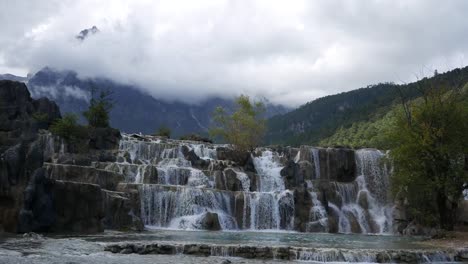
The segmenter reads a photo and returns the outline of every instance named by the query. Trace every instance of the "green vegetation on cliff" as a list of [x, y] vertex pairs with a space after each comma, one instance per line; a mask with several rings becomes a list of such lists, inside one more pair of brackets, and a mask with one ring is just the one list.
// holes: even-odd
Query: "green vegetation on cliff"
[[[456, 69], [442, 74], [438, 74], [431, 78], [425, 78], [417, 82], [401, 85], [389, 83], [382, 83], [355, 90], [317, 99], [306, 104], [291, 112], [268, 119], [268, 129], [266, 135], [266, 142], [270, 144], [297, 145], [305, 144], [316, 145], [335, 145], [368, 146], [379, 147], [380, 143], [373, 135], [379, 134], [384, 122], [378, 122], [382, 118], [390, 118], [386, 115], [400, 102], [401, 95], [410, 100], [417, 98], [421, 95], [418, 89], [423, 81], [432, 84], [445, 83], [452, 87], [458, 87], [468, 81], [468, 67], [461, 69]], [[352, 133], [354, 131], [361, 135], [370, 136], [369, 139], [362, 140]]]

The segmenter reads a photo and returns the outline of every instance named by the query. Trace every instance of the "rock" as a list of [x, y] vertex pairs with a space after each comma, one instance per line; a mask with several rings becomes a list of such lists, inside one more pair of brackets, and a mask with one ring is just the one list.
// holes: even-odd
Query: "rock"
[[311, 180], [316, 178], [315, 175], [315, 171], [313, 163], [312, 163], [308, 161], [300, 161], [297, 163], [298, 169], [298, 173], [303, 180]]
[[200, 225], [201, 229], [213, 231], [217, 231], [221, 230], [221, 226], [219, 221], [218, 214], [216, 213], [208, 212], [204, 214], [204, 215], [200, 221]]
[[369, 193], [366, 191], [360, 191], [358, 195], [358, 203], [363, 209], [368, 210], [369, 208]]
[[278, 202], [280, 221], [280, 228], [283, 229], [287, 229], [294, 228], [294, 226], [291, 226], [291, 223], [294, 219], [295, 210], [294, 197], [293, 193], [289, 192], [285, 192], [281, 197]]
[[227, 259], [225, 259], [220, 263], [223, 264], [230, 264], [233, 262]]
[[281, 171], [280, 173], [284, 180], [286, 189], [293, 189], [304, 184], [304, 175], [301, 173], [299, 165], [292, 160], [289, 160], [286, 165]]
[[226, 190], [233, 191], [241, 191], [243, 190], [241, 181], [237, 178], [237, 173], [232, 169], [225, 169], [223, 173], [225, 177], [226, 183], [225, 181], [226, 189]]
[[[250, 222], [251, 219], [250, 214], [250, 210], [244, 210], [244, 208], [250, 205], [245, 205], [245, 196], [246, 196], [243, 192], [239, 192], [235, 194], [235, 205], [234, 210], [237, 223], [240, 229], [241, 228], [246, 229], [250, 228], [251, 223]], [[246, 214], [244, 217], [244, 211], [245, 213]], [[245, 219], [245, 224], [244, 222]]]
[[304, 188], [299, 188], [294, 191], [294, 202], [295, 208], [294, 212], [295, 216], [294, 221], [295, 219], [295, 229], [305, 233], [306, 230], [306, 225], [309, 221], [310, 214], [310, 210], [312, 206], [312, 200], [310, 196], [310, 193]]
[[217, 156], [219, 160], [229, 160], [234, 162], [239, 166], [243, 167], [247, 165], [248, 168], [249, 169], [245, 171], [252, 171], [253, 161], [251, 161], [251, 156], [249, 152], [244, 152], [224, 147], [219, 147], [215, 150], [217, 151]]
[[23, 192], [29, 182], [30, 178], [35, 170], [42, 166], [43, 158], [43, 150], [46, 149], [38, 137], [38, 130], [41, 128], [47, 128], [53, 120], [60, 117], [60, 113], [56, 104], [46, 99], [33, 100], [27, 88], [24, 83], [11, 81], [0, 81], [0, 213], [0, 229], [9, 232], [16, 232], [18, 228], [18, 221], [21, 210], [23, 206]]
[[24, 233], [22, 237], [25, 238], [27, 238], [33, 240], [44, 240], [44, 237], [42, 235], [32, 232], [27, 232], [29, 233]]
[[51, 228], [52, 231], [57, 232], [95, 233], [103, 231], [104, 227], [102, 223], [102, 220], [105, 216], [103, 205], [103, 197], [101, 189], [98, 185], [86, 183], [69, 182], [56, 180], [52, 187], [52, 191], [54, 199], [54, 205], [56, 216], [56, 220], [54, 224]]
[[59, 180], [79, 182], [96, 184], [107, 190], [116, 190], [118, 183], [124, 181], [124, 176], [118, 173], [105, 170], [97, 169], [93, 167], [83, 166], [70, 165], [56, 164], [49, 163], [44, 165], [47, 170], [49, 178]]
[[119, 130], [112, 128], [93, 128], [89, 130], [89, 146], [94, 149], [102, 150], [109, 149], [114, 149], [118, 148], [119, 141], [121, 137], [120, 132]]
[[120, 192], [115, 192], [103, 190], [103, 204], [104, 208], [105, 216], [103, 220], [104, 228], [108, 229], [121, 230], [125, 231], [128, 230], [140, 231], [144, 230], [144, 226], [139, 216], [136, 215], [134, 211], [132, 201], [130, 196], [131, 194]]
[[327, 179], [331, 181], [346, 182], [351, 182], [355, 180], [356, 176], [356, 170], [355, 155], [354, 150], [345, 148], [329, 148], [325, 149], [319, 149], [320, 171], [320, 179]]
[[19, 232], [29, 232], [33, 231], [38, 232], [45, 232], [49, 231], [56, 221], [56, 216], [54, 206], [55, 201], [52, 192], [54, 182], [46, 178], [46, 170], [43, 168], [39, 168], [34, 173], [28, 185], [24, 192], [24, 202], [22, 210], [20, 211], [18, 229]]
[[189, 147], [184, 145], [183, 147], [182, 145], [182, 152], [185, 158], [190, 161], [193, 167], [201, 169], [208, 169], [209, 164], [210, 166], [210, 162], [211, 161], [202, 159], [195, 154], [194, 150], [190, 150]]

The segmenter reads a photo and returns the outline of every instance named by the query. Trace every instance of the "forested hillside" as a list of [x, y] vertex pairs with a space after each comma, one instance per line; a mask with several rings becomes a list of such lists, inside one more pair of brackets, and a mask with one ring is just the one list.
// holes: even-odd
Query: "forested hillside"
[[[389, 118], [389, 112], [394, 108], [395, 104], [401, 102], [402, 96], [408, 100], [416, 99], [421, 94], [418, 90], [423, 83], [433, 85], [440, 83], [454, 87], [459, 86], [468, 82], [468, 67], [454, 69], [445, 73], [437, 74], [430, 78], [426, 78], [414, 83], [399, 85], [391, 83], [382, 83], [351, 91], [316, 99], [286, 114], [275, 116], [268, 120], [268, 129], [266, 139], [267, 144], [296, 145], [306, 144], [317, 145], [339, 145], [362, 146], [379, 146], [374, 136], [379, 133], [380, 129], [387, 121], [380, 120], [384, 118]], [[348, 135], [345, 140], [344, 134]], [[351, 135], [355, 139], [350, 139]]]

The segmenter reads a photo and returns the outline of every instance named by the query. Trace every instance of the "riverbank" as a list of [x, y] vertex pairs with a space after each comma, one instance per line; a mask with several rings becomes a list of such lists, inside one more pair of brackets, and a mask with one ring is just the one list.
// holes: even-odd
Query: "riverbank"
[[133, 264], [162, 263], [253, 263], [283, 263], [292, 261], [307, 262], [351, 262], [382, 263], [451, 262], [468, 260], [468, 247], [466, 247], [466, 234], [462, 234], [453, 240], [447, 239], [434, 241], [418, 237], [384, 236], [349, 234], [304, 233], [288, 232], [221, 232], [158, 230], [151, 230], [143, 232], [107, 232], [97, 235], [56, 235], [48, 237], [37, 235], [26, 236], [14, 235], [0, 240], [0, 263], [23, 263], [27, 264], [50, 263], [125, 263]]
[[454, 232], [446, 232], [429, 239], [424, 240], [419, 242], [421, 245], [442, 248], [468, 248], [468, 232], [463, 232], [458, 231]]

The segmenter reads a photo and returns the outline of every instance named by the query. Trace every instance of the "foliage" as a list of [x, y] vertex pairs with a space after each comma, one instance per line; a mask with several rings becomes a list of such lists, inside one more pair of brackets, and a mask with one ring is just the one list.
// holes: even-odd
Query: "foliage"
[[345, 146], [354, 148], [367, 147], [371, 147], [381, 149], [385, 149], [388, 145], [385, 141], [385, 135], [390, 128], [389, 124], [393, 123], [396, 116], [396, 110], [394, 109], [385, 114], [382, 118], [366, 122], [357, 122], [346, 128], [341, 127], [331, 136], [320, 141], [318, 145], [325, 147]]
[[92, 96], [88, 110], [83, 112], [83, 116], [84, 115], [88, 122], [89, 126], [94, 127], [109, 127], [109, 113], [113, 106], [113, 103], [110, 97], [113, 94], [108, 90], [100, 90], [99, 96], [95, 96], [96, 88], [93, 87], [91, 90]]
[[171, 132], [170, 128], [164, 125], [160, 126], [159, 128], [154, 135], [157, 136], [161, 136], [165, 137], [170, 138], [171, 134]]
[[259, 102], [251, 102], [249, 96], [241, 95], [236, 100], [236, 110], [231, 114], [227, 113], [222, 107], [218, 107], [213, 114], [213, 118], [215, 125], [210, 131], [210, 135], [213, 137], [220, 137], [227, 142], [233, 145], [237, 149], [243, 151], [251, 151], [260, 144], [264, 135], [266, 128], [266, 123], [263, 114], [265, 110], [263, 103]]
[[50, 127], [50, 131], [55, 135], [59, 136], [69, 142], [75, 142], [80, 139], [87, 138], [87, 128], [78, 124], [78, 116], [74, 114], [66, 114], [60, 119], [55, 120]]
[[49, 122], [49, 117], [47, 113], [46, 113], [37, 112], [33, 114], [32, 117], [35, 121], [42, 123], [46, 123]]
[[420, 96], [418, 88], [423, 81], [435, 85], [442, 83], [447, 83], [452, 87], [456, 87], [468, 82], [468, 67], [461, 69], [457, 69], [444, 73], [439, 73], [431, 78], [426, 78], [414, 83], [398, 85], [390, 83], [382, 83], [351, 91], [325, 97], [314, 100], [286, 114], [273, 117], [268, 120], [268, 130], [266, 136], [266, 143], [271, 144], [296, 145], [309, 144], [316, 145], [321, 141], [331, 136], [341, 128], [344, 129], [350, 128], [354, 123], [365, 122], [370, 122], [382, 118], [400, 100], [399, 91], [403, 92], [407, 99], [411, 100]]
[[212, 143], [214, 142], [210, 139], [206, 137], [202, 136], [198, 134], [192, 133], [193, 134], [184, 135], [179, 138], [181, 140], [199, 141], [202, 142]]
[[387, 141], [390, 145], [390, 157], [394, 166], [394, 171], [392, 177], [392, 187], [394, 194], [402, 191], [407, 200], [410, 217], [423, 224], [431, 226], [439, 225], [443, 229], [452, 230], [455, 223], [457, 207], [465, 185], [468, 181], [468, 174], [466, 170], [465, 156], [468, 152], [468, 107], [465, 93], [459, 88], [447, 88], [451, 83], [436, 86], [427, 81], [421, 83], [420, 90], [422, 94], [420, 99], [410, 101], [403, 99], [403, 108], [398, 111], [392, 127], [387, 136]]

